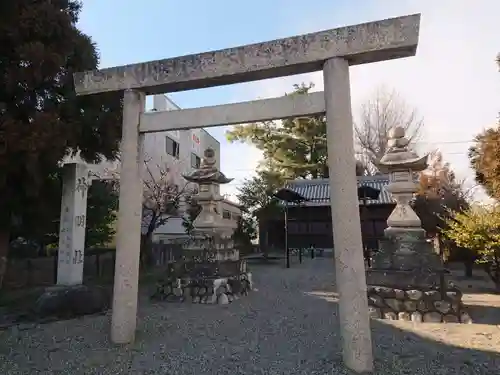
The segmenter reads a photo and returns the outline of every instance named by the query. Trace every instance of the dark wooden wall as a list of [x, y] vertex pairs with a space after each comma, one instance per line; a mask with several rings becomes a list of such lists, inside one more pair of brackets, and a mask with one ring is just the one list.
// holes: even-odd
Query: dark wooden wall
[[[333, 248], [333, 241], [331, 215], [330, 206], [322, 207], [290, 207], [288, 211], [288, 244], [290, 248], [310, 247], [312, 245], [318, 248]], [[378, 248], [377, 240], [383, 237], [383, 231], [387, 227], [386, 220], [393, 209], [395, 205], [371, 205], [366, 207], [360, 206], [361, 228], [363, 239], [365, 246], [372, 248]], [[285, 245], [284, 214], [281, 214], [274, 217], [261, 217], [259, 221], [259, 240], [261, 248], [266, 247], [273, 247], [277, 249], [283, 249]]]

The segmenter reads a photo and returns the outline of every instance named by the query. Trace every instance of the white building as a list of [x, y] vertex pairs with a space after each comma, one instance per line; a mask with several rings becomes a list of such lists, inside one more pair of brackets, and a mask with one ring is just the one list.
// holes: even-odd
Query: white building
[[[179, 186], [184, 186], [186, 182], [181, 175], [186, 174], [199, 166], [205, 149], [211, 147], [216, 152], [217, 167], [220, 168], [220, 143], [204, 129], [192, 129], [188, 130], [178, 130], [153, 133], [146, 133], [144, 141], [145, 158], [152, 173], [158, 172], [162, 169], [169, 168], [171, 181]], [[186, 235], [181, 218], [172, 218], [156, 230], [154, 236], [156, 241], [176, 238]], [[219, 208], [222, 213], [223, 221], [227, 226], [235, 228], [241, 213], [237, 204], [229, 201], [222, 201]], [[152, 111], [179, 110], [178, 106], [165, 95], [154, 95]], [[106, 161], [91, 167], [98, 176], [109, 177], [110, 171], [119, 171], [119, 162], [111, 162]], [[81, 162], [79, 156], [65, 161]]]

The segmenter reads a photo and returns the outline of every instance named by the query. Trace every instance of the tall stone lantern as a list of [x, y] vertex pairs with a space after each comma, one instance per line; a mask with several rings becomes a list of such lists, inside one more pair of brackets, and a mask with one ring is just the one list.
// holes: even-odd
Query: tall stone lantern
[[445, 277], [446, 273], [439, 255], [435, 252], [433, 244], [427, 240], [425, 231], [421, 226], [421, 221], [409, 204], [418, 188], [415, 180], [416, 174], [427, 168], [428, 155], [421, 157], [407, 147], [409, 142], [402, 127], [396, 127], [390, 131], [387, 152], [378, 163], [379, 170], [389, 175], [390, 182], [386, 189], [391, 193], [396, 205], [388, 219], [384, 239], [380, 241], [380, 248], [373, 258], [373, 267], [367, 270], [368, 299], [371, 316], [378, 318], [408, 320], [430, 322], [469, 322], [470, 318], [463, 308], [461, 301], [462, 295], [458, 289], [450, 287]]
[[239, 260], [239, 251], [235, 249], [232, 239], [232, 229], [226, 227], [222, 220], [222, 215], [219, 211], [219, 204], [223, 199], [219, 192], [219, 188], [221, 184], [226, 184], [232, 181], [232, 178], [227, 178], [216, 166], [216, 161], [215, 152], [212, 148], [208, 148], [204, 151], [204, 155], [200, 167], [192, 172], [183, 176], [188, 182], [192, 182], [198, 184], [198, 192], [193, 198], [201, 207], [201, 211], [193, 222], [194, 230], [192, 242], [188, 245], [191, 250], [203, 250], [213, 253], [214, 260]]

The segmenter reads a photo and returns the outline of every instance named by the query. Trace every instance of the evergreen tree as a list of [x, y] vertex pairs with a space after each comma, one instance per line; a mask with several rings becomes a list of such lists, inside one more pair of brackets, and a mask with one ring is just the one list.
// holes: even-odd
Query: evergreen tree
[[41, 194], [57, 170], [60, 162], [66, 155], [78, 152], [86, 161], [99, 161], [102, 157], [113, 158], [118, 150], [121, 131], [121, 94], [113, 93], [76, 97], [72, 76], [74, 72], [97, 69], [99, 60], [96, 48], [90, 37], [81, 32], [76, 26], [82, 2], [74, 0], [42, 1], [18, 0], [0, 2], [0, 131], [0, 260], [5, 262], [13, 222], [23, 217], [25, 207], [35, 207], [44, 201]]

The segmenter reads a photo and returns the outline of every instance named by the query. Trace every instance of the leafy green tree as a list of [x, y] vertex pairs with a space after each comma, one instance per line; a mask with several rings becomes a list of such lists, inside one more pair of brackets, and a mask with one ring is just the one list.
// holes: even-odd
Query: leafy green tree
[[252, 245], [252, 240], [257, 238], [256, 226], [251, 217], [247, 215], [242, 215], [239, 219], [236, 229], [234, 231], [232, 238], [236, 245], [240, 250], [240, 254], [244, 253], [248, 253], [251, 249]]
[[[54, 178], [51, 185], [51, 189], [44, 192], [44, 210], [40, 210], [38, 205], [25, 213], [25, 217], [19, 221], [19, 225], [14, 225], [12, 229], [12, 237], [17, 238], [22, 238], [42, 249], [48, 246], [58, 246], [59, 236], [60, 209], [62, 189], [62, 182], [59, 175], [58, 178]], [[86, 219], [86, 248], [105, 245], [111, 242], [115, 234], [116, 213], [118, 209], [118, 193], [114, 182], [94, 180], [88, 191]], [[12, 249], [11, 256], [17, 256], [16, 249]], [[25, 256], [36, 256], [32, 252]]]
[[116, 222], [116, 215], [118, 208], [119, 196], [115, 182], [107, 181], [93, 181], [88, 193], [86, 222], [87, 226], [86, 235], [86, 248], [97, 246], [103, 246], [111, 242], [116, 232], [115, 228]]
[[452, 217], [447, 220], [447, 228], [442, 231], [447, 237], [461, 247], [476, 252], [478, 256], [477, 263], [484, 263], [491, 278], [500, 290], [500, 207], [485, 207], [477, 206], [460, 213], [453, 213]]
[[44, 203], [40, 194], [51, 181], [52, 176], [57, 172], [58, 164], [66, 155], [77, 152], [87, 161], [98, 161], [101, 157], [114, 158], [118, 149], [121, 131], [121, 93], [113, 93], [77, 97], [74, 91], [72, 73], [79, 71], [92, 70], [98, 67], [99, 57], [92, 39], [77, 29], [78, 16], [82, 6], [80, 1], [74, 0], [46, 1], [19, 0], [0, 2], [0, 108], [0, 263], [5, 262], [14, 221], [23, 216], [25, 207]]
[[[235, 126], [226, 133], [228, 140], [232, 142], [238, 141], [250, 143], [262, 151], [266, 162], [265, 169], [276, 172], [289, 179], [300, 178], [320, 178], [328, 176], [327, 156], [326, 125], [325, 116], [313, 116], [288, 119], [281, 121], [268, 121]], [[294, 86], [294, 92], [285, 95], [299, 95], [308, 93], [313, 86], [303, 84]]]

